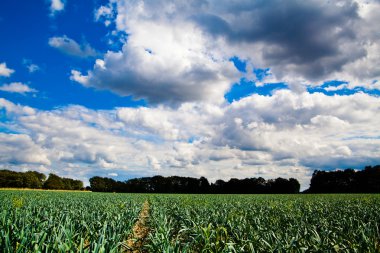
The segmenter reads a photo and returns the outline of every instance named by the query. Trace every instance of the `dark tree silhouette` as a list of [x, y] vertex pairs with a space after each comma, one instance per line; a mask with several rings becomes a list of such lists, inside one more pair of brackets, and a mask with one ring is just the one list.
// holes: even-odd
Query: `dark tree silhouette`
[[90, 179], [91, 191], [108, 192], [124, 192], [147, 193], [217, 193], [221, 194], [232, 193], [238, 194], [239, 193], [298, 193], [300, 188], [299, 182], [295, 179], [286, 179], [280, 178], [273, 180], [266, 180], [262, 178], [231, 179], [227, 182], [218, 179], [214, 184], [210, 184], [205, 177], [197, 178], [173, 176], [169, 177], [157, 176], [152, 177], [136, 178], [124, 182], [116, 181], [110, 178], [94, 177]]
[[95, 177], [90, 178], [90, 182], [91, 188], [92, 191], [101, 192], [111, 192], [116, 190], [117, 189], [116, 185], [116, 181], [112, 179], [95, 176]]
[[47, 180], [45, 175], [36, 171], [18, 172], [6, 170], [0, 170], [0, 187], [21, 188], [27, 188], [38, 189], [42, 188], [47, 189], [75, 190], [82, 190], [84, 186], [82, 181], [69, 178], [62, 178], [54, 174], [50, 174]]
[[34, 171], [22, 172], [18, 172], [6, 170], [0, 170], [0, 187], [24, 188], [42, 188], [44, 182], [46, 178], [44, 174]]
[[314, 171], [310, 184], [310, 188], [305, 192], [312, 193], [380, 193], [380, 165], [372, 167], [368, 166], [363, 170], [359, 170], [347, 169], [343, 171], [340, 170], [336, 171]]
[[58, 176], [52, 173], [50, 173], [48, 178], [45, 182], [43, 186], [44, 189], [57, 189], [61, 190], [65, 189], [65, 185], [62, 179]]

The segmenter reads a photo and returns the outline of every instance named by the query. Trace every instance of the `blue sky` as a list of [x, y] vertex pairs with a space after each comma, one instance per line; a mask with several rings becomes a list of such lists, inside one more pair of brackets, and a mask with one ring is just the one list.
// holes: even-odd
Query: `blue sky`
[[112, 176], [118, 179], [157, 174], [170, 175], [205, 176], [210, 179], [238, 177], [296, 177], [305, 187], [314, 169], [361, 168], [365, 166], [378, 164], [380, 151], [378, 120], [380, 86], [379, 63], [380, 37], [377, 29], [379, 1], [346, 0], [339, 4], [319, 1], [300, 2], [262, 1], [196, 1], [190, 4], [185, 1], [69, 0], [39, 0], [33, 1], [5, 0], [0, 3], [0, 29], [3, 35], [0, 44], [0, 167], [18, 170], [35, 170], [78, 178], [87, 182], [92, 175]]
[[[144, 101], [135, 101], [128, 97], [121, 97], [106, 91], [96, 91], [92, 89], [87, 89], [77, 85], [68, 78], [72, 68], [83, 69], [90, 68], [94, 62], [94, 58], [84, 58], [66, 54], [50, 46], [48, 42], [51, 37], [65, 35], [79, 43], [87, 42], [100, 53], [107, 51], [110, 47], [107, 43], [107, 35], [110, 30], [100, 23], [94, 21], [94, 10], [101, 5], [102, 1], [85, 0], [79, 3], [68, 1], [62, 13], [57, 13], [53, 16], [50, 15], [50, 3], [46, 1], [3, 1], [0, 13], [1, 18], [0, 25], [1, 29], [7, 38], [0, 41], [2, 63], [6, 62], [8, 66], [16, 70], [10, 78], [2, 78], [1, 82], [21, 82], [41, 92], [35, 96], [27, 96], [2, 92], [3, 97], [21, 103], [26, 103], [34, 107], [42, 109], [49, 109], [70, 104], [78, 104], [96, 109], [108, 109], [118, 106], [136, 106], [143, 105]], [[39, 70], [32, 73], [26, 67], [32, 63], [38, 66]], [[117, 46], [113, 44], [111, 48]]]

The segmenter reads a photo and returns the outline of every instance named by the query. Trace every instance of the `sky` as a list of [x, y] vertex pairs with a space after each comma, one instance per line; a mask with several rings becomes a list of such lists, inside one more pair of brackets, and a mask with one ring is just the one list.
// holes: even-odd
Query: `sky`
[[0, 4], [0, 30], [2, 34], [0, 42], [0, 168], [21, 171], [34, 170], [82, 180], [87, 184], [92, 175], [108, 177], [123, 181], [130, 178], [156, 175], [203, 176], [210, 180], [253, 177], [276, 178], [296, 178], [304, 189], [308, 188], [313, 170], [361, 169], [365, 166], [380, 164], [380, 29], [380, 0], [309, 1], [291, 0], [239, 0], [235, 1], [215, 0], [174, 1], [166, 0], [36, 0], [32, 1], [4, 0]]

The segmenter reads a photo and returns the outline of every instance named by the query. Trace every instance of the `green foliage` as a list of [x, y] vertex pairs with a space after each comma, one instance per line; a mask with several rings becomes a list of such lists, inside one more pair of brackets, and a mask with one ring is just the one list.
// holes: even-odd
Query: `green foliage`
[[12, 200], [12, 206], [15, 208], [20, 208], [22, 207], [24, 203], [24, 199], [21, 197], [13, 197]]
[[8, 253], [17, 252], [119, 252], [121, 248], [121, 243], [126, 240], [131, 231], [144, 199], [139, 196], [133, 196], [129, 195], [73, 192], [16, 191], [0, 191], [0, 252]]
[[18, 172], [6, 170], [0, 170], [0, 187], [21, 188], [42, 188], [44, 182], [46, 178], [47, 177], [43, 174], [35, 171], [22, 172]]
[[65, 185], [62, 179], [58, 176], [52, 173], [51, 173], [46, 181], [45, 180], [44, 187], [46, 189], [56, 189], [61, 190], [65, 189]]
[[151, 221], [154, 231], [150, 236], [150, 242], [148, 246], [151, 252], [380, 252], [379, 244], [380, 240], [379, 228], [380, 220], [380, 196], [376, 195], [203, 195], [169, 195], [163, 196], [159, 195], [151, 199], [152, 214]]
[[81, 190], [83, 187], [83, 182], [79, 180], [76, 180], [68, 178], [62, 178], [56, 175], [51, 173], [50, 175], [49, 173], [49, 178], [44, 182], [43, 187], [43, 188], [47, 189], [66, 190]]
[[150, 215], [149, 219], [150, 233], [143, 248], [148, 252], [380, 252], [380, 195], [359, 195], [202, 195], [116, 194], [81, 192], [11, 191], [0, 191], [0, 252], [122, 252], [141, 210], [142, 203], [147, 199], [150, 203]]
[[0, 170], [0, 188], [24, 188], [39, 189], [44, 188], [44, 189], [67, 190], [82, 190], [84, 187], [82, 181], [69, 178], [62, 178], [54, 174], [50, 174], [48, 179], [46, 181], [46, 176], [43, 174], [35, 171], [19, 172], [12, 171], [8, 170]]

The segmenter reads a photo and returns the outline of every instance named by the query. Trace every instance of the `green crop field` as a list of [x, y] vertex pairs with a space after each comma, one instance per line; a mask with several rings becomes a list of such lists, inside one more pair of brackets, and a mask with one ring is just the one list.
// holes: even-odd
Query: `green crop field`
[[[0, 216], [0, 252], [180, 252], [380, 252], [380, 195], [181, 195], [147, 194], [117, 194], [109, 193], [0, 190], [1, 211]], [[140, 220], [141, 229], [136, 232], [136, 225]], [[146, 211], [141, 215], [143, 206]]]

